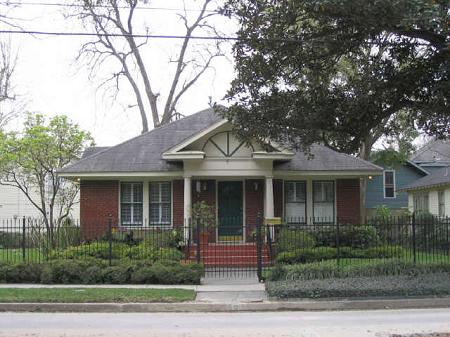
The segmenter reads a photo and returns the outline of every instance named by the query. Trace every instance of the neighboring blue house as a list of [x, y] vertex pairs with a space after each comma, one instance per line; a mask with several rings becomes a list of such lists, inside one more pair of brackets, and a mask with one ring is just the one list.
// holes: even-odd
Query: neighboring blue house
[[406, 186], [428, 174], [428, 172], [411, 161], [408, 161], [394, 169], [386, 167], [381, 176], [375, 176], [370, 179], [367, 184], [365, 205], [366, 209], [366, 215], [370, 217], [374, 215], [378, 206], [384, 205], [391, 209], [394, 214], [398, 214], [408, 209], [408, 196], [406, 192], [398, 192], [398, 189]]
[[394, 169], [386, 167], [382, 176], [375, 176], [368, 181], [367, 185], [365, 205], [366, 209], [366, 215], [370, 216], [374, 215], [377, 207], [384, 205], [388, 207], [396, 214], [408, 209], [408, 199], [407, 192], [398, 190], [435, 171], [450, 166], [450, 140], [434, 140], [430, 141], [410, 156], [409, 160], [399, 167]]

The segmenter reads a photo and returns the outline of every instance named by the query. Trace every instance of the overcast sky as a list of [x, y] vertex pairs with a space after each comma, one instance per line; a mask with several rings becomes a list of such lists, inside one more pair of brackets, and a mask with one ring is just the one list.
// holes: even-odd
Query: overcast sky
[[[14, 49], [18, 52], [18, 61], [14, 81], [16, 92], [22, 95], [26, 101], [28, 110], [42, 113], [49, 116], [64, 114], [93, 135], [97, 145], [113, 145], [139, 134], [142, 128], [138, 110], [129, 106], [135, 103], [133, 95], [125, 81], [121, 84], [120, 94], [114, 102], [105, 90], [98, 90], [98, 85], [116, 65], [113, 61], [106, 65], [105, 72], [94, 78], [89, 78], [89, 68], [84, 62], [76, 62], [75, 58], [82, 43], [89, 41], [89, 37], [65, 37], [18, 35], [10, 35], [0, 34], [1, 40], [10, 39]], [[13, 16], [22, 20], [18, 22], [24, 30], [56, 31], [69, 32], [92, 31], [76, 19], [66, 19], [63, 14], [69, 12], [68, 7], [36, 5], [40, 3], [64, 3], [64, 0], [28, 0], [34, 4], [24, 3], [8, 13]], [[231, 61], [231, 46], [227, 45], [224, 50], [229, 57], [216, 60], [213, 70], [208, 71], [192, 90], [181, 100], [177, 110], [182, 113], [188, 115], [207, 107], [210, 95], [213, 101], [220, 102], [225, 94], [233, 75], [233, 67]], [[173, 66], [168, 62], [174, 54], [180, 42], [175, 40], [151, 40], [144, 50], [144, 54], [151, 77], [153, 87], [164, 96], [173, 74]], [[135, 29], [135, 33], [145, 33], [145, 26], [149, 27], [151, 34], [183, 34], [182, 24], [177, 16], [177, 11], [162, 9], [140, 9], [137, 14], [138, 24]], [[226, 18], [218, 17], [211, 21], [225, 34], [232, 35], [235, 30], [235, 24]], [[183, 0], [150, 0], [147, 6], [181, 9], [183, 5]], [[186, 0], [187, 8], [196, 9], [202, 1]], [[19, 123], [15, 122], [10, 127], [17, 127]], [[0, 29], [12, 29], [3, 25]], [[190, 15], [199, 14], [193, 10]]]

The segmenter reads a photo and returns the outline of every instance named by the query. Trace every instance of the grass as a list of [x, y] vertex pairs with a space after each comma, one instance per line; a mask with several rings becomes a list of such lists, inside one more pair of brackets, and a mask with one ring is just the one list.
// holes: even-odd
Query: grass
[[[15, 263], [24, 262], [22, 249], [18, 248], [19, 249], [11, 249], [0, 249], [0, 262], [6, 262]], [[25, 251], [25, 262], [40, 262], [46, 259], [45, 257], [39, 248], [26, 248]]]
[[0, 303], [132, 303], [167, 302], [165, 303], [189, 301], [195, 299], [195, 291], [184, 289], [142, 289], [120, 288], [37, 288], [31, 289], [9, 288], [0, 288]]

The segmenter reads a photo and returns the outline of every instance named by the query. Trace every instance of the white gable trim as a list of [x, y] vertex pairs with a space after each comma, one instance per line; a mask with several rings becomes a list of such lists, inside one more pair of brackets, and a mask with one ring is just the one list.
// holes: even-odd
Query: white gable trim
[[178, 144], [174, 146], [165, 152], [164, 151], [163, 156], [173, 154], [181, 150], [187, 146], [211, 132], [220, 127], [224, 125], [229, 122], [225, 119], [223, 119], [200, 132], [190, 137], [181, 143]]

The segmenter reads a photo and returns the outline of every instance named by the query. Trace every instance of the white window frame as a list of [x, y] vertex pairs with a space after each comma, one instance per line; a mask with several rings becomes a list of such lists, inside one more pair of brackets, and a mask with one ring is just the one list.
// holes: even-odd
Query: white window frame
[[[144, 226], [143, 208], [144, 204], [144, 196], [143, 183], [141, 182], [120, 182], [120, 192], [119, 196], [120, 208], [120, 225], [123, 226], [129, 227], [130, 226], [136, 226], [140, 227]], [[130, 211], [131, 215], [131, 222], [124, 223], [123, 219], [121, 212], [122, 214], [122, 204], [126, 202], [122, 202], [122, 186], [126, 184], [127, 185], [131, 185], [131, 201], [126, 203], [131, 205]], [[141, 216], [141, 223], [136, 223], [134, 220], [134, 204], [141, 204], [142, 213]], [[134, 199], [134, 189], [136, 185], [140, 185], [141, 187], [142, 194], [141, 198], [141, 202], [134, 202], [133, 197]]]
[[[336, 219], [336, 202], [337, 198], [336, 194], [336, 181], [334, 180], [313, 180], [312, 183], [312, 215], [313, 223], [330, 223], [335, 221]], [[320, 221], [320, 218], [316, 220], [316, 218], [314, 214], [315, 205], [318, 204], [326, 203], [324, 202], [316, 202], [314, 197], [315, 193], [314, 186], [317, 183], [331, 183], [333, 186], [333, 200], [332, 202], [325, 202], [329, 203], [333, 205], [333, 213], [332, 217], [329, 217], [331, 221]]]
[[[396, 174], [395, 170], [384, 170], [383, 173], [383, 194], [385, 199], [395, 199], [396, 197]], [[386, 196], [386, 187], [391, 187], [390, 185], [386, 186], [386, 173], [392, 173], [393, 177], [393, 182], [392, 186], [393, 190], [393, 195], [392, 197]]]
[[[286, 214], [286, 206], [288, 203], [303, 204], [304, 204], [304, 214], [305, 212], [304, 221], [301, 223], [307, 223], [308, 211], [308, 198], [307, 185], [307, 181], [303, 180], [285, 180], [283, 186], [284, 213], [286, 222], [290, 220], [289, 219]], [[301, 183], [304, 185], [305, 193], [305, 201], [303, 202], [293, 201], [295, 202], [289, 201], [287, 199], [286, 193], [287, 191], [287, 184], [294, 184], [294, 194], [296, 197], [296, 193], [297, 183]], [[295, 217], [290, 219], [295, 220]]]
[[[149, 181], [148, 184], [148, 196], [149, 194], [148, 203], [148, 213], [149, 219], [148, 223], [150, 227], [161, 226], [172, 226], [173, 218], [173, 186], [172, 181]], [[169, 184], [170, 198], [170, 202], [163, 202], [161, 199], [161, 192], [163, 184]], [[162, 222], [162, 204], [169, 204], [170, 213], [169, 222]], [[151, 209], [152, 204], [159, 204], [159, 218], [158, 222], [152, 222]], [[158, 202], [152, 202], [151, 197], [151, 184], [158, 184], [158, 198], [159, 198]]]

